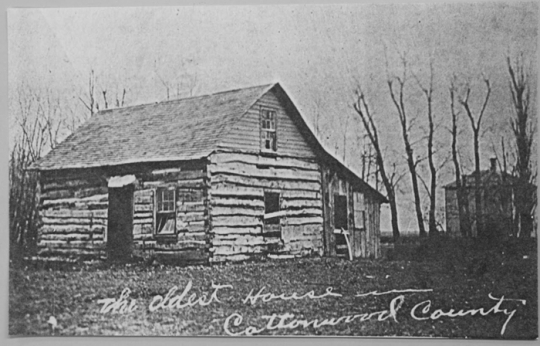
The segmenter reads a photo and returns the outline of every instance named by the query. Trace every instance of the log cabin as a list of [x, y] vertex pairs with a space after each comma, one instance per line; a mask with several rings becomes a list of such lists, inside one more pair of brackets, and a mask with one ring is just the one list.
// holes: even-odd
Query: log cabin
[[379, 205], [387, 201], [383, 196], [325, 150], [308, 127], [302, 116], [280, 84], [276, 83], [201, 96], [102, 111], [98, 112], [54, 149], [30, 167], [40, 175], [40, 222], [38, 230], [39, 256], [93, 257], [112, 260], [127, 260], [134, 257], [157, 257], [179, 263], [211, 263], [262, 258], [285, 258], [314, 255], [376, 258], [380, 256]]

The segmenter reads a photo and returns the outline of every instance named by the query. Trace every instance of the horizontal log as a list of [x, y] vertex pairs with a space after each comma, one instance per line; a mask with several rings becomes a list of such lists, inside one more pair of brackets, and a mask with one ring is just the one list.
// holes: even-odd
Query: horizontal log
[[320, 191], [307, 191], [299, 190], [301, 191], [295, 190], [286, 190], [282, 192], [282, 198], [285, 200], [292, 200], [296, 199], [309, 200], [320, 200], [322, 204], [322, 195]]
[[208, 252], [201, 249], [187, 250], [185, 249], [180, 251], [176, 250], [169, 250], [155, 249], [154, 254], [160, 257], [162, 256], [167, 259], [174, 260], [184, 261], [199, 260], [207, 260], [209, 256]]
[[264, 210], [265, 205], [263, 200], [251, 200], [247, 199], [229, 198], [221, 198], [213, 197], [210, 203], [213, 206], [220, 206], [241, 207], [245, 207]]
[[153, 220], [154, 216], [154, 214], [152, 210], [151, 212], [145, 211], [138, 211], [133, 214], [134, 219], [147, 219], [149, 218]]
[[105, 178], [99, 179], [80, 179], [60, 180], [48, 182], [43, 183], [42, 188], [42, 192], [47, 192], [53, 190], [72, 190], [81, 188], [98, 187], [102, 187], [107, 186], [107, 182]]
[[85, 210], [57, 209], [52, 210], [46, 209], [39, 212], [42, 217], [57, 218], [89, 218], [106, 219], [108, 214], [108, 210]]
[[198, 221], [202, 221], [206, 220], [207, 216], [206, 217], [205, 212], [188, 212], [190, 213], [179, 212], [176, 217], [178, 222], [184, 222]]
[[188, 221], [190, 222], [185, 222], [183, 223], [177, 222], [177, 230], [181, 232], [187, 231], [190, 232], [201, 232], [206, 230], [206, 221]]
[[238, 226], [236, 227], [254, 226], [258, 226], [262, 225], [262, 221], [259, 217], [239, 216], [230, 217], [228, 216], [216, 216], [212, 218], [212, 225], [215, 227], [231, 227]]
[[210, 258], [210, 262], [214, 263], [227, 262], [238, 261], [242, 261], [247, 260], [251, 258], [251, 256], [244, 254], [224, 255], [223, 255], [217, 254], [219, 255], [214, 255]]
[[47, 241], [41, 241], [38, 245], [39, 248], [50, 248], [73, 249], [91, 250], [98, 249], [105, 249], [105, 243], [103, 242], [79, 241], [67, 242], [61, 241], [63, 242]]
[[215, 246], [211, 249], [214, 255], [232, 255], [239, 254], [256, 253], [260, 253], [267, 250], [267, 245], [261, 245], [245, 246], [234, 244], [236, 245], [225, 245]]
[[178, 233], [177, 237], [178, 241], [206, 241], [209, 235], [205, 232], [180, 232], [182, 233]]
[[147, 240], [155, 238], [153, 233], [139, 233], [135, 234], [134, 232], [133, 239], [134, 241]]
[[107, 202], [108, 200], [108, 194], [102, 194], [100, 195], [96, 195], [84, 198], [75, 198], [53, 199], [47, 199], [43, 197], [44, 199], [42, 203], [43, 208], [55, 207], [62, 205], [70, 205], [75, 206], [76, 204], [85, 205], [94, 203]]
[[149, 211], [153, 212], [154, 208], [154, 205], [152, 204], [135, 204], [134, 207], [134, 212], [136, 213], [141, 212], [145, 212]]
[[216, 236], [212, 241], [212, 246], [216, 247], [224, 245], [229, 246], [242, 246], [263, 245], [278, 244], [282, 241], [278, 238], [266, 238], [261, 235], [256, 236], [236, 235], [230, 235], [225, 236]]
[[262, 217], [264, 212], [264, 208], [254, 208], [256, 209], [245, 207], [213, 207], [211, 210], [212, 217], [219, 216], [251, 216]]
[[133, 227], [133, 233], [134, 235], [141, 234], [149, 234], [153, 233], [153, 224], [147, 224], [134, 224]]
[[92, 225], [96, 224], [103, 225], [107, 225], [107, 219], [99, 218], [74, 218], [42, 217], [42, 223], [45, 225]]
[[282, 204], [282, 208], [285, 209], [292, 208], [290, 209], [297, 208], [317, 208], [322, 209], [322, 200], [312, 200], [298, 199], [290, 200], [284, 199]]
[[294, 180], [287, 181], [280, 179], [272, 180], [255, 178], [248, 176], [239, 176], [227, 174], [217, 174], [212, 177], [211, 183], [225, 183], [234, 184], [240, 186], [246, 186], [269, 189], [290, 190], [304, 190], [308, 191], [319, 192], [321, 188], [320, 182], [301, 182]]
[[209, 169], [212, 177], [220, 174], [231, 175], [241, 177], [246, 177], [270, 180], [281, 180], [285, 181], [288, 180], [302, 182], [314, 182], [321, 183], [321, 177], [319, 172], [314, 172], [314, 173], [296, 170], [272, 169], [259, 169], [255, 168], [251, 169], [244, 168], [241, 170], [214, 165], [210, 165]]
[[213, 227], [210, 231], [211, 234], [217, 234], [221, 235], [232, 234], [262, 234], [262, 225], [261, 225], [257, 227], [223, 227], [217, 226]]
[[169, 181], [143, 181], [143, 188], [147, 188], [168, 187], [179, 187], [199, 189], [205, 188], [206, 182], [202, 179], [194, 179], [190, 180], [183, 180], [171, 182]]
[[108, 189], [106, 185], [101, 187], [85, 188], [74, 191], [74, 193], [73, 197], [78, 198], [84, 198], [90, 196], [103, 194], [108, 193]]
[[204, 202], [178, 202], [177, 205], [177, 211], [180, 212], [203, 212], [206, 210], [206, 206]]
[[291, 167], [318, 170], [318, 163], [313, 160], [305, 160], [283, 157], [268, 157], [259, 155], [231, 153], [215, 153], [210, 156], [210, 161], [215, 164], [234, 163], [240, 163], [254, 165], [260, 164], [263, 165], [272, 165], [276, 167]]
[[323, 217], [288, 217], [286, 221], [287, 225], [301, 225], [318, 224], [322, 225], [323, 221]]
[[313, 240], [302, 240], [291, 242], [286, 244], [286, 249], [290, 250], [299, 249], [307, 249], [318, 248], [322, 247], [323, 243], [324, 242], [320, 239], [317, 239]]
[[85, 233], [46, 233], [38, 235], [38, 242], [42, 240], [45, 241], [55, 240], [62, 241], [87, 240], [104, 240], [103, 234]]
[[153, 217], [149, 218], [134, 218], [133, 223], [134, 225], [141, 224], [148, 224], [153, 225], [154, 221]]
[[43, 225], [38, 229], [38, 234], [63, 234], [78, 233], [82, 233], [103, 234], [106, 230], [106, 226], [100, 225], [91, 225], [93, 226], [87, 225]]
[[154, 197], [152, 196], [136, 196], [135, 195], [134, 200], [135, 205], [153, 205], [154, 203]]
[[264, 198], [264, 190], [260, 189], [256, 189], [239, 187], [232, 185], [226, 186], [221, 186], [214, 184], [211, 187], [211, 192], [212, 197], [236, 197], [245, 198], [260, 199]]
[[144, 179], [147, 180], [175, 181], [182, 180], [191, 180], [201, 178], [206, 178], [206, 172], [202, 170], [181, 170], [167, 169], [165, 170], [156, 170], [152, 171], [149, 175], [144, 175]]
[[292, 173], [296, 173], [300, 175], [313, 177], [320, 176], [320, 172], [317, 165], [306, 165], [297, 159], [297, 165], [293, 164], [291, 159], [287, 164], [281, 160], [269, 158], [265, 158], [257, 162], [247, 162], [244, 160], [238, 160], [226, 162], [213, 163], [209, 165], [209, 169], [210, 173], [222, 170], [229, 171], [242, 171], [247, 173], [252, 172], [257, 172], [261, 174], [267, 174], [278, 173], [283, 175], [287, 175]]
[[105, 255], [105, 249], [94, 249], [72, 248], [67, 249], [61, 248], [56, 248], [47, 247], [38, 249], [38, 256], [79, 256], [83, 255], [86, 256], [90, 256], [101, 257]]

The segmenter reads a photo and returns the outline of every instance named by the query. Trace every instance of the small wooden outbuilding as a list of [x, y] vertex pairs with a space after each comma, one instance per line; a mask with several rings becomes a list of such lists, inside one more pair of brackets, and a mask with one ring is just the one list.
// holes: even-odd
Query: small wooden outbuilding
[[287, 94], [278, 83], [171, 101], [102, 111], [97, 114], [31, 168], [40, 172], [40, 224], [38, 234], [38, 247], [41, 256], [57, 255], [107, 257], [111, 259], [127, 259], [133, 255], [166, 257], [179, 262], [216, 262], [248, 259], [262, 256], [277, 257], [313, 255], [365, 257], [380, 257], [379, 234], [379, 209], [385, 198], [327, 152], [319, 143]]

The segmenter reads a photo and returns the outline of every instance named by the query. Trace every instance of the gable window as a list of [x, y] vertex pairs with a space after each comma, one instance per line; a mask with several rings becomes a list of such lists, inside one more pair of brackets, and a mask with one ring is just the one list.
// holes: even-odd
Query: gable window
[[176, 190], [173, 188], [158, 188], [156, 192], [157, 196], [156, 203], [157, 201], [156, 212], [156, 235], [174, 235], [176, 230]]
[[275, 192], [265, 192], [264, 197], [265, 213], [264, 218], [263, 233], [264, 237], [281, 237], [280, 219], [283, 213], [280, 210], [280, 194]]
[[265, 151], [277, 151], [277, 115], [276, 111], [271, 109], [261, 108], [260, 112], [261, 124], [261, 149]]

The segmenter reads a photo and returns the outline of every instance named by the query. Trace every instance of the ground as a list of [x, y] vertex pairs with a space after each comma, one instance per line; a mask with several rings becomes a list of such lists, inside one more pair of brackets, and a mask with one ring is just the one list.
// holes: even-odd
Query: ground
[[[11, 335], [257, 335], [305, 335], [436, 336], [441, 337], [534, 339], [538, 336], [537, 301], [537, 255], [536, 240], [492, 245], [480, 244], [476, 241], [458, 241], [439, 239], [400, 245], [379, 260], [348, 260], [336, 258], [311, 258], [205, 266], [180, 267], [156, 263], [111, 265], [100, 262], [61, 264], [27, 262], [10, 270], [10, 302], [9, 331]], [[124, 303], [109, 306], [105, 312], [103, 299], [118, 299], [127, 287], [131, 291]], [[254, 301], [245, 298], [262, 290], [259, 298]], [[374, 291], [387, 294], [357, 296]], [[165, 298], [175, 285], [178, 289]], [[446, 316], [452, 308], [455, 317]], [[455, 316], [460, 309], [465, 316]], [[135, 305], [128, 309], [132, 299]]]

